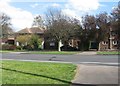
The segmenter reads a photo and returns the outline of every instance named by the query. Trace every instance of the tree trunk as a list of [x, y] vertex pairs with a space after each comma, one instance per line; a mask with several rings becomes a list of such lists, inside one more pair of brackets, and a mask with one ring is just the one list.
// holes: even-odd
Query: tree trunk
[[101, 50], [100, 41], [98, 45], [98, 50], [100, 51]]
[[62, 47], [61, 39], [58, 43], [58, 50], [60, 53], [61, 50], [61, 45]]

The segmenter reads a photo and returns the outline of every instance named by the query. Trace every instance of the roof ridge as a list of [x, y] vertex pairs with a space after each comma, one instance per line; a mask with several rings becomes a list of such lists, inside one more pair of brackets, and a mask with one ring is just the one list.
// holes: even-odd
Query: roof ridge
[[32, 33], [31, 29], [29, 28], [27, 28], [28, 32], [31, 33]]

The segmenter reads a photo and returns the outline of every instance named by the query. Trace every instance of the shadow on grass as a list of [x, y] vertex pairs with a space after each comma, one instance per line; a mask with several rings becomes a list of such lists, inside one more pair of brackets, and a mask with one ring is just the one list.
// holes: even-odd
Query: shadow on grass
[[[57, 84], [59, 85], [56, 84], [55, 86], [99, 86], [98, 85], [84, 84], [74, 83], [64, 80], [62, 80], [60, 79], [47, 76], [38, 74], [30, 73], [17, 70], [5, 68], [1, 68], [4, 70], [16, 72], [20, 73], [25, 74], [36, 76], [47, 78], [52, 79], [58, 81], [63, 82], [67, 85], [62, 84], [62, 85]], [[14, 84], [8, 85], [3, 84], [2, 86], [12, 86], [10, 85], [15, 86], [19, 86], [17, 85], [12, 85]], [[47, 86], [53, 86], [55, 85], [44, 85]], [[38, 86], [43, 86], [39, 84], [37, 85], [35, 86], [37, 86], [40, 85]], [[33, 86], [35, 85], [30, 84], [32, 85], [28, 85], [29, 86]], [[21, 84], [20, 86], [25, 86]], [[24, 85], [26, 86], [26, 85], [28, 84]]]
[[30, 73], [17, 70], [5, 68], [2, 68], [2, 69], [10, 71], [16, 72], [20, 73], [25, 74], [36, 76], [47, 78], [51, 79], [62, 82], [69, 84], [71, 84], [71, 82], [59, 79], [47, 76], [38, 74]]

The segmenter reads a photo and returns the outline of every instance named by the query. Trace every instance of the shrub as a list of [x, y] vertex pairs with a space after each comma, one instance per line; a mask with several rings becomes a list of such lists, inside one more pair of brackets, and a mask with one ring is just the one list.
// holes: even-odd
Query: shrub
[[15, 50], [16, 48], [16, 46], [14, 45], [10, 45], [9, 48], [9, 50]]
[[39, 37], [40, 36], [34, 35], [33, 34], [30, 40], [30, 44], [34, 51], [35, 50], [39, 50], [39, 46], [41, 45], [42, 41]]
[[0, 50], [2, 50], [2, 44], [0, 44]]
[[22, 50], [22, 47], [20, 46], [16, 46], [16, 50]]
[[16, 48], [16, 46], [14, 45], [7, 44], [3, 44], [2, 46], [2, 50], [15, 50]]
[[25, 46], [24, 45], [23, 49], [28, 50], [33, 50], [34, 48], [34, 46], [29, 44]]

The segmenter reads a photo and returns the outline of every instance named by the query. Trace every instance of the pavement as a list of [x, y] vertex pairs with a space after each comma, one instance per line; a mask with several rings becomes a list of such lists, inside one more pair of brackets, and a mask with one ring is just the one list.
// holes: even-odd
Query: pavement
[[72, 83], [81, 84], [118, 84], [118, 66], [108, 66], [94, 65], [86, 65], [78, 64], [77, 67], [76, 74], [74, 78], [74, 80], [72, 80]]
[[78, 55], [97, 55], [97, 52], [95, 51], [86, 51], [82, 52], [77, 54]]

